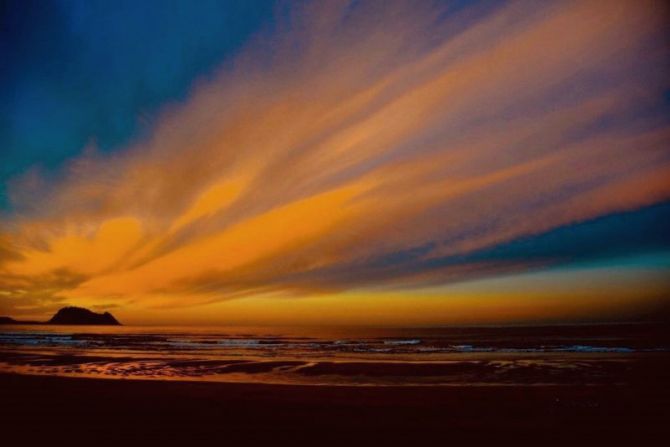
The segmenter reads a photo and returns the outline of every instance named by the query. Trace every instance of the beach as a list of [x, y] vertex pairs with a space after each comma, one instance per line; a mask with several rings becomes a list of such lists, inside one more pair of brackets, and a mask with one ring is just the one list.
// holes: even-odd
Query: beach
[[0, 333], [0, 383], [2, 436], [17, 445], [119, 445], [198, 444], [247, 445], [545, 445], [654, 444], [665, 429], [670, 403], [670, 362], [668, 333], [665, 325], [590, 325], [582, 326], [314, 330], [277, 328], [210, 328], [55, 326], [6, 326]]
[[667, 386], [651, 383], [647, 386], [499, 386], [395, 387], [307, 386], [71, 378], [0, 374], [2, 439], [47, 445], [112, 444], [151, 445], [180, 442], [196, 445], [206, 442], [228, 444], [303, 445], [379, 445], [392, 442], [412, 445], [517, 444], [525, 445], [568, 444], [613, 444], [643, 445], [658, 443], [666, 428], [670, 393]]

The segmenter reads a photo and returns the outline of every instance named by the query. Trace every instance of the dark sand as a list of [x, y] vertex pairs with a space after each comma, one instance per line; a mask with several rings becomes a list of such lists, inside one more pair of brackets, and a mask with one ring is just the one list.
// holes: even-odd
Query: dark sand
[[68, 378], [0, 374], [1, 422], [3, 445], [281, 445], [466, 445], [470, 444], [579, 445], [619, 444], [628, 445], [664, 444], [670, 427], [670, 388], [661, 384], [651, 385], [436, 387], [355, 387], [303, 386]]

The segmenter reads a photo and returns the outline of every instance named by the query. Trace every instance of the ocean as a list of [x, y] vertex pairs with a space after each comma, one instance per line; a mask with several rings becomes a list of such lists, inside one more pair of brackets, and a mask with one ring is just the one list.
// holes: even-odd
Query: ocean
[[648, 324], [593, 324], [585, 325], [529, 327], [358, 328], [214, 327], [55, 326], [45, 325], [11, 325], [0, 327], [0, 372], [26, 374], [100, 378], [320, 385], [388, 386], [513, 385], [570, 385], [627, 384], [646, 381], [651, 371], [655, 371], [655, 380], [669, 375], [670, 333], [666, 325]]

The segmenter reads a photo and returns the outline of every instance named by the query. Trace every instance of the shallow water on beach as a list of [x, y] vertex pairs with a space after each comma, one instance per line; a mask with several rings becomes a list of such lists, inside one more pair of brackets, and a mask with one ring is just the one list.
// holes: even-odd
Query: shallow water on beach
[[331, 385], [542, 385], [627, 383], [647, 380], [650, 370], [667, 370], [670, 347], [667, 327], [659, 325], [632, 325], [591, 325], [571, 326], [383, 329], [263, 328], [224, 327], [190, 328], [181, 327], [7, 326], [0, 327], [0, 372], [128, 379], [183, 380]]

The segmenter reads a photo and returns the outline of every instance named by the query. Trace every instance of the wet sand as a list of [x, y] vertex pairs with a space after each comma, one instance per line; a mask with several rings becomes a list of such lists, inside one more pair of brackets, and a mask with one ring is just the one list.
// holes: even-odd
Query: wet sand
[[115, 380], [0, 374], [0, 418], [2, 429], [1, 439], [11, 441], [8, 445], [205, 445], [209, 444], [224, 445], [434, 445], [503, 444], [528, 445], [567, 444], [590, 445], [611, 444], [638, 445], [664, 444], [670, 405], [670, 390], [666, 383], [652, 380], [646, 384], [617, 385], [396, 387], [305, 386], [130, 380]]

